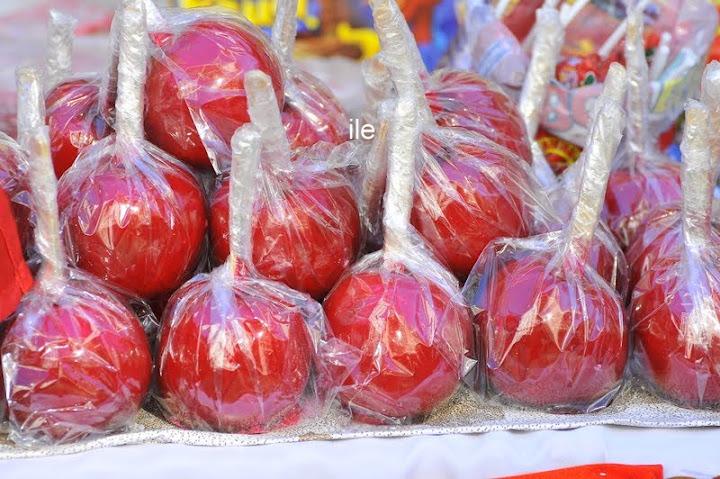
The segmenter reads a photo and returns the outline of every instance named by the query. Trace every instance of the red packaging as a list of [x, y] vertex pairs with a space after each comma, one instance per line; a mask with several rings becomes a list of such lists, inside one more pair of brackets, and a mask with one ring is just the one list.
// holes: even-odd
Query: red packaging
[[72, 168], [63, 175], [59, 185], [59, 200], [66, 243], [72, 258], [79, 267], [142, 297], [150, 299], [170, 293], [182, 284], [193, 272], [202, 259], [207, 222], [205, 201], [203, 191], [192, 171], [173, 157], [143, 139], [143, 91], [145, 68], [146, 31], [144, 17], [132, 17], [133, 25], [124, 21], [121, 31], [116, 122], [116, 133], [82, 151]]
[[465, 285], [463, 292], [475, 316], [479, 348], [488, 392], [502, 401], [558, 412], [591, 412], [609, 405], [621, 387], [628, 351], [628, 328], [624, 313], [624, 301], [589, 262], [611, 162], [619, 143], [625, 116], [619, 103], [609, 98], [596, 109], [597, 118], [587, 145], [580, 194], [567, 229], [526, 239], [498, 239], [486, 248]]

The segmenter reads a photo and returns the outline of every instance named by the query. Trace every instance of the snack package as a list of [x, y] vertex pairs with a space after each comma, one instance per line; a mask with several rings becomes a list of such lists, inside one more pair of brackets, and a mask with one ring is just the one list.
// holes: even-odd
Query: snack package
[[[622, 385], [628, 350], [629, 331], [624, 312], [624, 300], [597, 271], [590, 261], [595, 232], [600, 217], [611, 162], [619, 143], [624, 123], [624, 112], [619, 103], [609, 99], [597, 107], [597, 118], [587, 144], [581, 192], [567, 229], [525, 239], [501, 238], [490, 244], [479, 259], [463, 289], [464, 295], [474, 315], [482, 368], [488, 393], [501, 401], [555, 412], [584, 413], [598, 410], [610, 404]], [[483, 374], [478, 374], [478, 387], [482, 387]]]
[[[38, 73], [30, 68], [19, 72], [19, 83], [24, 101], [35, 101], [39, 121], [27, 141], [30, 158], [30, 181], [37, 218], [35, 237], [42, 264], [36, 285], [24, 298], [2, 345], [2, 365], [10, 426], [10, 439], [22, 446], [36, 446], [65, 443], [102, 435], [124, 429], [133, 421], [147, 393], [151, 381], [152, 358], [143, 327], [128, 301], [104, 285], [102, 281], [68, 266], [62, 242], [56, 197], [57, 189], [51, 160], [48, 131], [42, 124], [42, 115], [39, 110], [41, 94]], [[134, 305], [142, 305], [141, 300], [133, 299]]]
[[59, 200], [66, 243], [70, 256], [78, 267], [147, 299], [160, 297], [173, 291], [192, 275], [203, 256], [207, 223], [205, 199], [201, 186], [189, 168], [145, 139], [143, 131], [143, 94], [147, 41], [144, 10], [141, 0], [125, 2], [122, 19], [115, 126], [116, 133], [84, 149], [71, 168], [64, 173], [59, 184]]
[[76, 20], [59, 12], [51, 10], [48, 31], [48, 51], [45, 76], [47, 123], [50, 131], [52, 155], [56, 174], [58, 178], [73, 164], [82, 149], [109, 135], [112, 131], [101, 111], [100, 104], [102, 80], [96, 75], [84, 75], [72, 77], [72, 61], [73, 31], [76, 26]]
[[[322, 142], [310, 148], [293, 149], [281, 120], [281, 114], [273, 95], [272, 84], [255, 75], [255, 80], [244, 85], [253, 124], [262, 129], [264, 140], [260, 180], [262, 187], [258, 194], [254, 220], [253, 260], [259, 273], [270, 279], [281, 282], [296, 290], [307, 293], [319, 300], [327, 294], [342, 274], [357, 258], [361, 242], [361, 227], [358, 202], [354, 186], [347, 172], [359, 161], [359, 145], [348, 143], [336, 147]], [[226, 176], [220, 182], [211, 199], [211, 213], [210, 230], [213, 260], [217, 263], [225, 262], [230, 250], [228, 203], [229, 180]]]
[[[397, 107], [397, 116], [390, 131], [388, 189], [385, 201], [383, 249], [364, 257], [342, 276], [324, 302], [329, 328], [329, 339], [319, 358], [327, 376], [325, 381], [355, 421], [376, 424], [404, 424], [419, 420], [447, 401], [461, 385], [461, 379], [473, 363], [472, 358], [469, 315], [453, 276], [431, 256], [410, 224], [415, 174], [415, 161], [418, 156], [420, 137], [417, 96], [400, 93]], [[375, 2], [375, 8], [386, 7]]]
[[458, 3], [459, 30], [447, 54], [446, 62], [450, 67], [461, 70], [471, 70], [508, 89], [519, 89], [523, 84], [529, 62], [529, 58], [517, 38], [497, 16], [492, 5], [484, 0], [468, 0]]
[[660, 153], [650, 135], [648, 119], [649, 110], [648, 67], [645, 58], [642, 9], [634, 9], [629, 12], [627, 37], [625, 42], [629, 81], [628, 98], [628, 122], [625, 141], [613, 163], [613, 167], [609, 179], [603, 217], [624, 248], [628, 247], [634, 239], [637, 230], [653, 208], [678, 201], [681, 197], [680, 178], [680, 166]]
[[682, 146], [683, 158], [683, 197], [682, 209], [671, 231], [649, 243], [647, 255], [656, 258], [651, 268], [647, 268], [640, 277], [633, 295], [631, 309], [634, 338], [633, 371], [661, 396], [684, 407], [699, 408], [720, 405], [720, 321], [719, 310], [720, 272], [717, 266], [720, 253], [717, 233], [712, 228], [712, 205], [717, 166], [710, 139], [714, 134], [708, 109], [702, 103], [691, 101], [686, 111], [686, 123]]
[[[587, 2], [568, 25], [563, 53], [565, 59], [558, 67], [558, 81], [552, 85], [541, 122], [542, 127], [550, 134], [580, 146], [584, 144], [590, 122], [593, 104], [602, 90], [602, 83], [608, 67], [613, 61], [622, 61], [623, 52], [622, 41], [627, 25], [627, 13], [635, 3], [642, 4], [647, 29], [643, 50], [647, 52], [655, 65], [647, 91], [649, 133], [655, 138], [673, 125], [682, 112], [686, 98], [692, 94], [701, 73], [705, 58], [718, 24], [718, 11], [706, 0], [658, 0], [638, 2], [620, 2], [602, 0]], [[666, 39], [667, 51], [660, 54], [663, 35]]]
[[[308, 296], [262, 276], [255, 269], [253, 257], [255, 203], [262, 190], [261, 149], [266, 149], [258, 129], [247, 124], [233, 136], [233, 162], [230, 174], [230, 252], [226, 262], [208, 274], [200, 274], [181, 287], [170, 299], [163, 318], [157, 354], [158, 370], [158, 400], [167, 419], [180, 427], [231, 433], [259, 433], [292, 424], [321, 410], [314, 371], [315, 357], [326, 328], [322, 307]], [[252, 83], [262, 72], [249, 72], [244, 79]]]
[[[384, 49], [384, 60], [397, 72], [391, 75], [399, 93], [403, 90], [415, 92], [421, 121], [420, 129], [422, 133], [416, 165], [415, 181], [416, 185], [411, 221], [437, 258], [461, 280], [466, 277], [486, 244], [496, 238], [505, 236], [522, 237], [532, 234], [542, 216], [543, 203], [537, 197], [540, 187], [526, 162], [511, 151], [478, 134], [460, 128], [446, 127], [443, 118], [446, 110], [433, 110], [433, 104], [424, 93], [424, 86], [410, 50], [414, 46], [406, 41], [404, 21], [397, 11], [394, 2], [378, 2], [374, 9], [376, 24]], [[365, 177], [373, 190], [380, 183], [376, 177]], [[369, 158], [370, 166], [376, 161], [387, 164], [384, 158]], [[408, 73], [399, 73], [397, 65], [401, 65]], [[373, 166], [376, 175], [382, 168]], [[378, 147], [377, 154], [384, 150]]]

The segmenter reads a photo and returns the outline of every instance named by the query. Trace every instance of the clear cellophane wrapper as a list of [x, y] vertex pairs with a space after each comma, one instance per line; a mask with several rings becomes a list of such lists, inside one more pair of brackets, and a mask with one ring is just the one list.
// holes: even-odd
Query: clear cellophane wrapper
[[712, 225], [712, 202], [716, 177], [717, 159], [713, 156], [711, 116], [704, 105], [692, 101], [686, 112], [686, 127], [682, 145], [683, 159], [683, 200], [680, 208], [658, 209], [646, 224], [643, 236], [638, 237], [632, 248], [636, 283], [630, 310], [634, 339], [632, 370], [657, 394], [684, 407], [709, 408], [720, 404], [720, 319], [718, 315], [718, 291], [720, 287], [718, 236]]
[[254, 205], [262, 190], [260, 163], [261, 151], [261, 135], [253, 127], [245, 127], [233, 137], [233, 162], [230, 174], [230, 252], [226, 262], [209, 273], [198, 274], [172, 295], [165, 310], [157, 348], [158, 383], [156, 397], [165, 418], [183, 428], [231, 433], [260, 433], [308, 421], [325, 411], [324, 402], [330, 400], [318, 388], [317, 356], [325, 337], [325, 320], [322, 307], [308, 296], [258, 274], [253, 264], [253, 243], [257, 238], [253, 230]]
[[157, 299], [172, 292], [191, 276], [202, 262], [206, 249], [206, 207], [203, 189], [191, 169], [143, 138], [143, 105], [147, 40], [144, 9], [139, 0], [123, 11], [118, 70], [118, 89], [115, 126], [116, 133], [84, 149], [70, 169], [63, 175], [58, 188], [61, 219], [68, 255], [76, 266], [147, 299]]
[[[531, 147], [524, 121], [513, 101], [496, 84], [474, 72], [446, 68], [437, 70], [431, 73], [427, 72], [413, 39], [404, 20], [398, 20], [406, 31], [396, 40], [408, 50], [407, 66], [420, 76], [424, 85], [425, 95], [432, 114], [439, 126], [450, 127], [459, 127], [482, 135], [501, 146], [508, 149], [529, 163], [533, 161]], [[371, 121], [376, 119], [381, 102], [393, 97], [395, 90], [389, 71], [396, 66], [398, 59], [384, 47], [383, 51], [374, 58], [367, 61], [363, 68], [364, 79], [368, 104], [367, 118]]]
[[[646, 10], [649, 31], [657, 33], [668, 32], [672, 34], [669, 59], [663, 71], [649, 83], [648, 95], [650, 110], [648, 121], [650, 132], [655, 138], [674, 124], [683, 111], [686, 98], [692, 94], [705, 63], [704, 59], [715, 35], [718, 23], [718, 16], [715, 6], [705, 0], [664, 0], [652, 3]], [[582, 146], [588, 133], [592, 110], [590, 106], [603, 91], [602, 81], [572, 89], [555, 82], [551, 87], [541, 122], [542, 127], [549, 133], [569, 142]], [[597, 51], [624, 19], [624, 14], [610, 2], [602, 1], [589, 3], [567, 27], [564, 55], [572, 55], [581, 52], [589, 53], [583, 47], [589, 40]], [[623, 47], [621, 42], [608, 58], [616, 58]]]
[[612, 159], [619, 143], [624, 121], [624, 112], [617, 102], [608, 101], [597, 109], [598, 118], [588, 141], [580, 196], [568, 226], [564, 230], [524, 239], [499, 238], [484, 250], [462, 291], [474, 314], [478, 350], [482, 351], [475, 380], [476, 387], [501, 401], [557, 412], [591, 412], [608, 406], [622, 387], [628, 352], [629, 332], [624, 310], [625, 300], [601, 274], [602, 267], [592, 253]]

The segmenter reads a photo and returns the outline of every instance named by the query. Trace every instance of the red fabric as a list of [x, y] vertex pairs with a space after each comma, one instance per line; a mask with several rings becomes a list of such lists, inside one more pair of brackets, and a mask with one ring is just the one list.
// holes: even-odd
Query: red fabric
[[0, 188], [0, 323], [6, 319], [17, 307], [23, 295], [32, 287], [33, 279], [29, 269], [24, 260], [15, 220], [9, 199], [4, 191]]
[[658, 465], [644, 466], [633, 466], [613, 464], [601, 464], [599, 465], [591, 465], [533, 474], [515, 476], [505, 479], [663, 479], [663, 467]]

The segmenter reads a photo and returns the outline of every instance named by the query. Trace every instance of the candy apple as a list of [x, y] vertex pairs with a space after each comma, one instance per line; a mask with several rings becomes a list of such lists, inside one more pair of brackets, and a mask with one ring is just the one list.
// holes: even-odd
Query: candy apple
[[[525, 171], [502, 151], [487, 145], [464, 143], [446, 147], [435, 138], [424, 136], [425, 154], [432, 154], [434, 162], [423, 170], [420, 184], [415, 193], [411, 222], [426, 240], [437, 257], [443, 261], [458, 278], [465, 279], [486, 245], [497, 237], [523, 237], [529, 234], [528, 210], [523, 196], [531, 187]], [[433, 167], [437, 164], [442, 171], [438, 174]]]
[[[228, 287], [222, 283], [227, 280], [217, 277], [227, 272], [216, 270], [210, 275], [203, 275], [192, 280], [175, 293], [168, 304], [160, 334], [158, 361], [158, 382], [160, 397], [171, 421], [181, 427], [205, 429], [233, 433], [261, 432], [278, 425], [287, 425], [298, 419], [298, 404], [309, 380], [312, 348], [302, 315], [269, 286], [243, 285], [243, 281], [250, 283], [249, 279], [229, 279]], [[259, 293], [253, 289], [265, 290]]]
[[97, 81], [78, 79], [61, 83], [50, 91], [46, 98], [46, 120], [50, 131], [52, 152], [56, 175], [58, 179], [66, 170], [70, 168], [77, 158], [79, 151], [112, 133], [112, 129], [106, 122], [100, 113], [99, 104], [99, 85]]
[[637, 230], [654, 208], [659, 206], [668, 205], [680, 201], [682, 194], [680, 184], [680, 165], [669, 161], [646, 161], [639, 158], [636, 165], [614, 169], [611, 173], [607, 189], [605, 207], [603, 214], [605, 220], [624, 248], [628, 248], [635, 238]]
[[[286, 175], [281, 174], [277, 177], [281, 190], [273, 192], [273, 196], [258, 200], [255, 208], [253, 242], [253, 260], [259, 273], [319, 299], [324, 297], [355, 258], [359, 250], [360, 226], [359, 214], [353, 191], [344, 176], [338, 172], [328, 171], [319, 175], [308, 169], [305, 173]], [[211, 200], [210, 229], [214, 260], [218, 263], [223, 262], [229, 254], [228, 229], [228, 201], [229, 181], [225, 178]], [[302, 158], [295, 161], [302, 164]]]
[[224, 17], [199, 19], [189, 24], [173, 37], [162, 36], [158, 53], [150, 62], [146, 86], [147, 108], [145, 114], [145, 126], [148, 139], [169, 153], [192, 166], [207, 168], [211, 166], [207, 151], [198, 131], [198, 123], [202, 122], [208, 133], [227, 144], [237, 128], [250, 120], [243, 80], [246, 72], [259, 69], [271, 77], [279, 106], [283, 105], [283, 77], [278, 60], [261, 31], [248, 24], [236, 22]]
[[337, 364], [334, 373], [342, 381], [339, 387], [339, 398], [353, 413], [353, 418], [360, 421], [374, 423], [405, 421], [426, 415], [452, 395], [458, 386], [465, 352], [469, 349], [469, 320], [466, 308], [454, 300], [446, 290], [431, 282], [401, 271], [363, 271], [348, 274], [335, 287], [324, 303], [332, 337], [342, 343], [343, 352], [349, 358], [342, 364]]
[[477, 74], [471, 72], [450, 70], [442, 70], [426, 80], [426, 96], [435, 119], [439, 126], [460, 127], [479, 133], [496, 143], [508, 149], [529, 163], [532, 163], [532, 154], [525, 124], [519, 112], [510, 98], [496, 86]]
[[59, 186], [59, 204], [65, 224], [65, 231], [69, 249], [79, 267], [144, 298], [151, 298], [171, 292], [190, 276], [199, 262], [203, 248], [207, 223], [203, 192], [193, 174], [185, 167], [158, 150], [124, 152], [121, 158], [102, 144], [97, 144], [98, 148], [87, 153], [99, 155], [92, 170], [62, 176]]
[[504, 399], [530, 406], [565, 411], [592, 409], [594, 404], [600, 404], [619, 387], [622, 381], [628, 350], [628, 335], [625, 329], [622, 309], [613, 291], [583, 274], [574, 274], [565, 271], [578, 271], [583, 265], [574, 265], [562, 270], [566, 274], [547, 274], [549, 258], [530, 255], [506, 263], [497, 271], [493, 279], [495, 284], [485, 293], [493, 297], [484, 299], [493, 303], [491, 323], [483, 313], [475, 318], [484, 335], [488, 380], [490, 388]]
[[96, 285], [94, 281], [86, 278], [72, 280], [63, 286], [62, 297], [53, 301], [40, 289], [30, 293], [33, 297], [20, 307], [17, 318], [8, 331], [2, 347], [3, 367], [5, 371], [10, 420], [13, 427], [26, 437], [45, 442], [70, 442], [89, 436], [117, 430], [132, 421], [141, 406], [150, 385], [152, 361], [147, 339], [137, 317], [107, 290]]
[[8, 137], [0, 134], [0, 187], [4, 190], [11, 202], [12, 209], [14, 214], [22, 247], [27, 258], [33, 243], [33, 231], [31, 219], [32, 212], [31, 207], [31, 200], [26, 176], [27, 172], [26, 160], [23, 156], [18, 145]]

